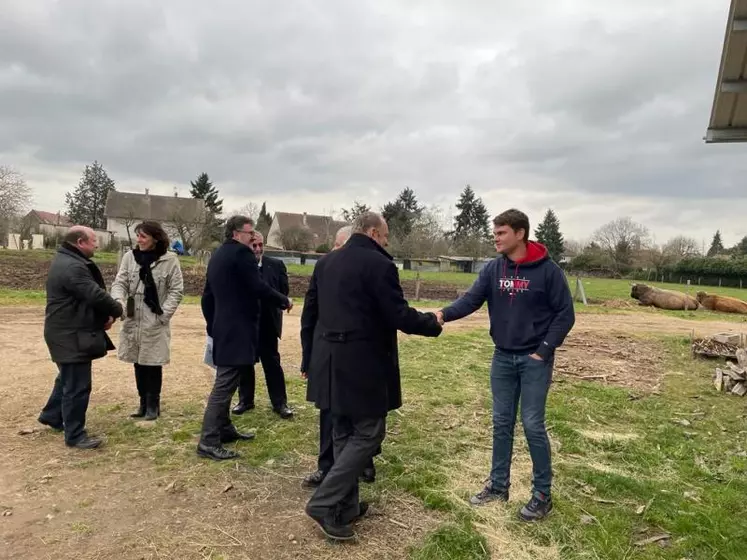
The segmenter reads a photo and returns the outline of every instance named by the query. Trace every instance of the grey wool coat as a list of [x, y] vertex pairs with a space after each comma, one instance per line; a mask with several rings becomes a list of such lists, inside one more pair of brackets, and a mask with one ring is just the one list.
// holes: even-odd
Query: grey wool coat
[[124, 255], [111, 289], [111, 296], [126, 309], [127, 297], [134, 296], [135, 312], [133, 318], [124, 317], [121, 325], [118, 349], [118, 358], [124, 362], [155, 366], [168, 364], [170, 360], [170, 322], [183, 297], [184, 288], [182, 273], [177, 255], [172, 252], [167, 252], [156, 260], [151, 266], [152, 275], [156, 284], [160, 305], [164, 313], [160, 316], [154, 314], [144, 302], [144, 286], [139, 277], [140, 268], [131, 251]]

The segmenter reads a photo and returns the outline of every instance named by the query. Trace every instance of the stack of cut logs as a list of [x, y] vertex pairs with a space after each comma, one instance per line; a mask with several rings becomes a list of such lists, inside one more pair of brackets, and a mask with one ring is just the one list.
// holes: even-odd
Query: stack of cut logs
[[740, 348], [735, 351], [737, 362], [727, 361], [725, 368], [716, 368], [714, 376], [714, 384], [717, 390], [721, 392], [728, 392], [740, 396], [747, 394], [747, 350]]
[[710, 337], [694, 339], [692, 343], [692, 350], [694, 355], [699, 355], [705, 357], [735, 359], [737, 349], [744, 346], [742, 334], [737, 333], [720, 333]]

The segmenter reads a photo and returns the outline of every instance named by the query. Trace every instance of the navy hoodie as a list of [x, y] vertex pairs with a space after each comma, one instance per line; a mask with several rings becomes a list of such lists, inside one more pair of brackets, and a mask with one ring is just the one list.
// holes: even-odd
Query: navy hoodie
[[529, 241], [526, 257], [517, 263], [501, 255], [490, 262], [482, 269], [472, 287], [459, 299], [443, 310], [444, 321], [448, 322], [460, 319], [476, 311], [487, 301], [490, 320], [490, 333], [497, 349], [519, 354], [536, 353], [546, 361], [562, 343], [576, 321], [571, 294], [564, 273], [549, 257], [547, 250], [541, 243]]

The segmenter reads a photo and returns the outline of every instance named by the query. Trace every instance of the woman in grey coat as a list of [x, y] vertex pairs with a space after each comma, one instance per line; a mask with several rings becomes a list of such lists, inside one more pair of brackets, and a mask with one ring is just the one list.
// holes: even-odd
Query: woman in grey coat
[[146, 221], [136, 226], [137, 247], [124, 255], [111, 291], [112, 297], [123, 305], [126, 311], [121, 328], [118, 355], [120, 360], [134, 364], [136, 383], [140, 400], [139, 408], [131, 417], [155, 420], [160, 414], [160, 397], [162, 385], [162, 366], [170, 362], [170, 322], [183, 297], [183, 279], [178, 257], [168, 250], [169, 244], [168, 236], [158, 222]]

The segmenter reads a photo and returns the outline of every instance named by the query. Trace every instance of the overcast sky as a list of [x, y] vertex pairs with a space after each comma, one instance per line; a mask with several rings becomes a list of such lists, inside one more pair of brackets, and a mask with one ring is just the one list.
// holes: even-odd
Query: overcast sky
[[512, 206], [523, 208], [536, 223], [549, 206], [556, 210], [567, 238], [585, 238], [606, 221], [626, 214], [650, 227], [658, 242], [680, 233], [708, 241], [717, 227], [730, 245], [747, 233], [744, 216], [747, 205], [747, 144], [704, 144], [730, 0], [625, 0], [539, 0], [523, 3], [513, 0], [288, 0], [284, 2], [167, 0], [0, 0], [0, 162], [20, 170], [35, 191], [35, 208], [54, 211], [64, 208], [64, 193], [74, 188], [86, 163], [99, 160], [122, 191], [188, 194], [188, 183], [204, 170], [219, 188], [228, 210], [267, 200], [269, 210], [321, 212], [348, 207], [355, 198], [377, 207], [409, 185], [426, 204], [452, 205], [465, 184], [471, 184], [493, 214]]

